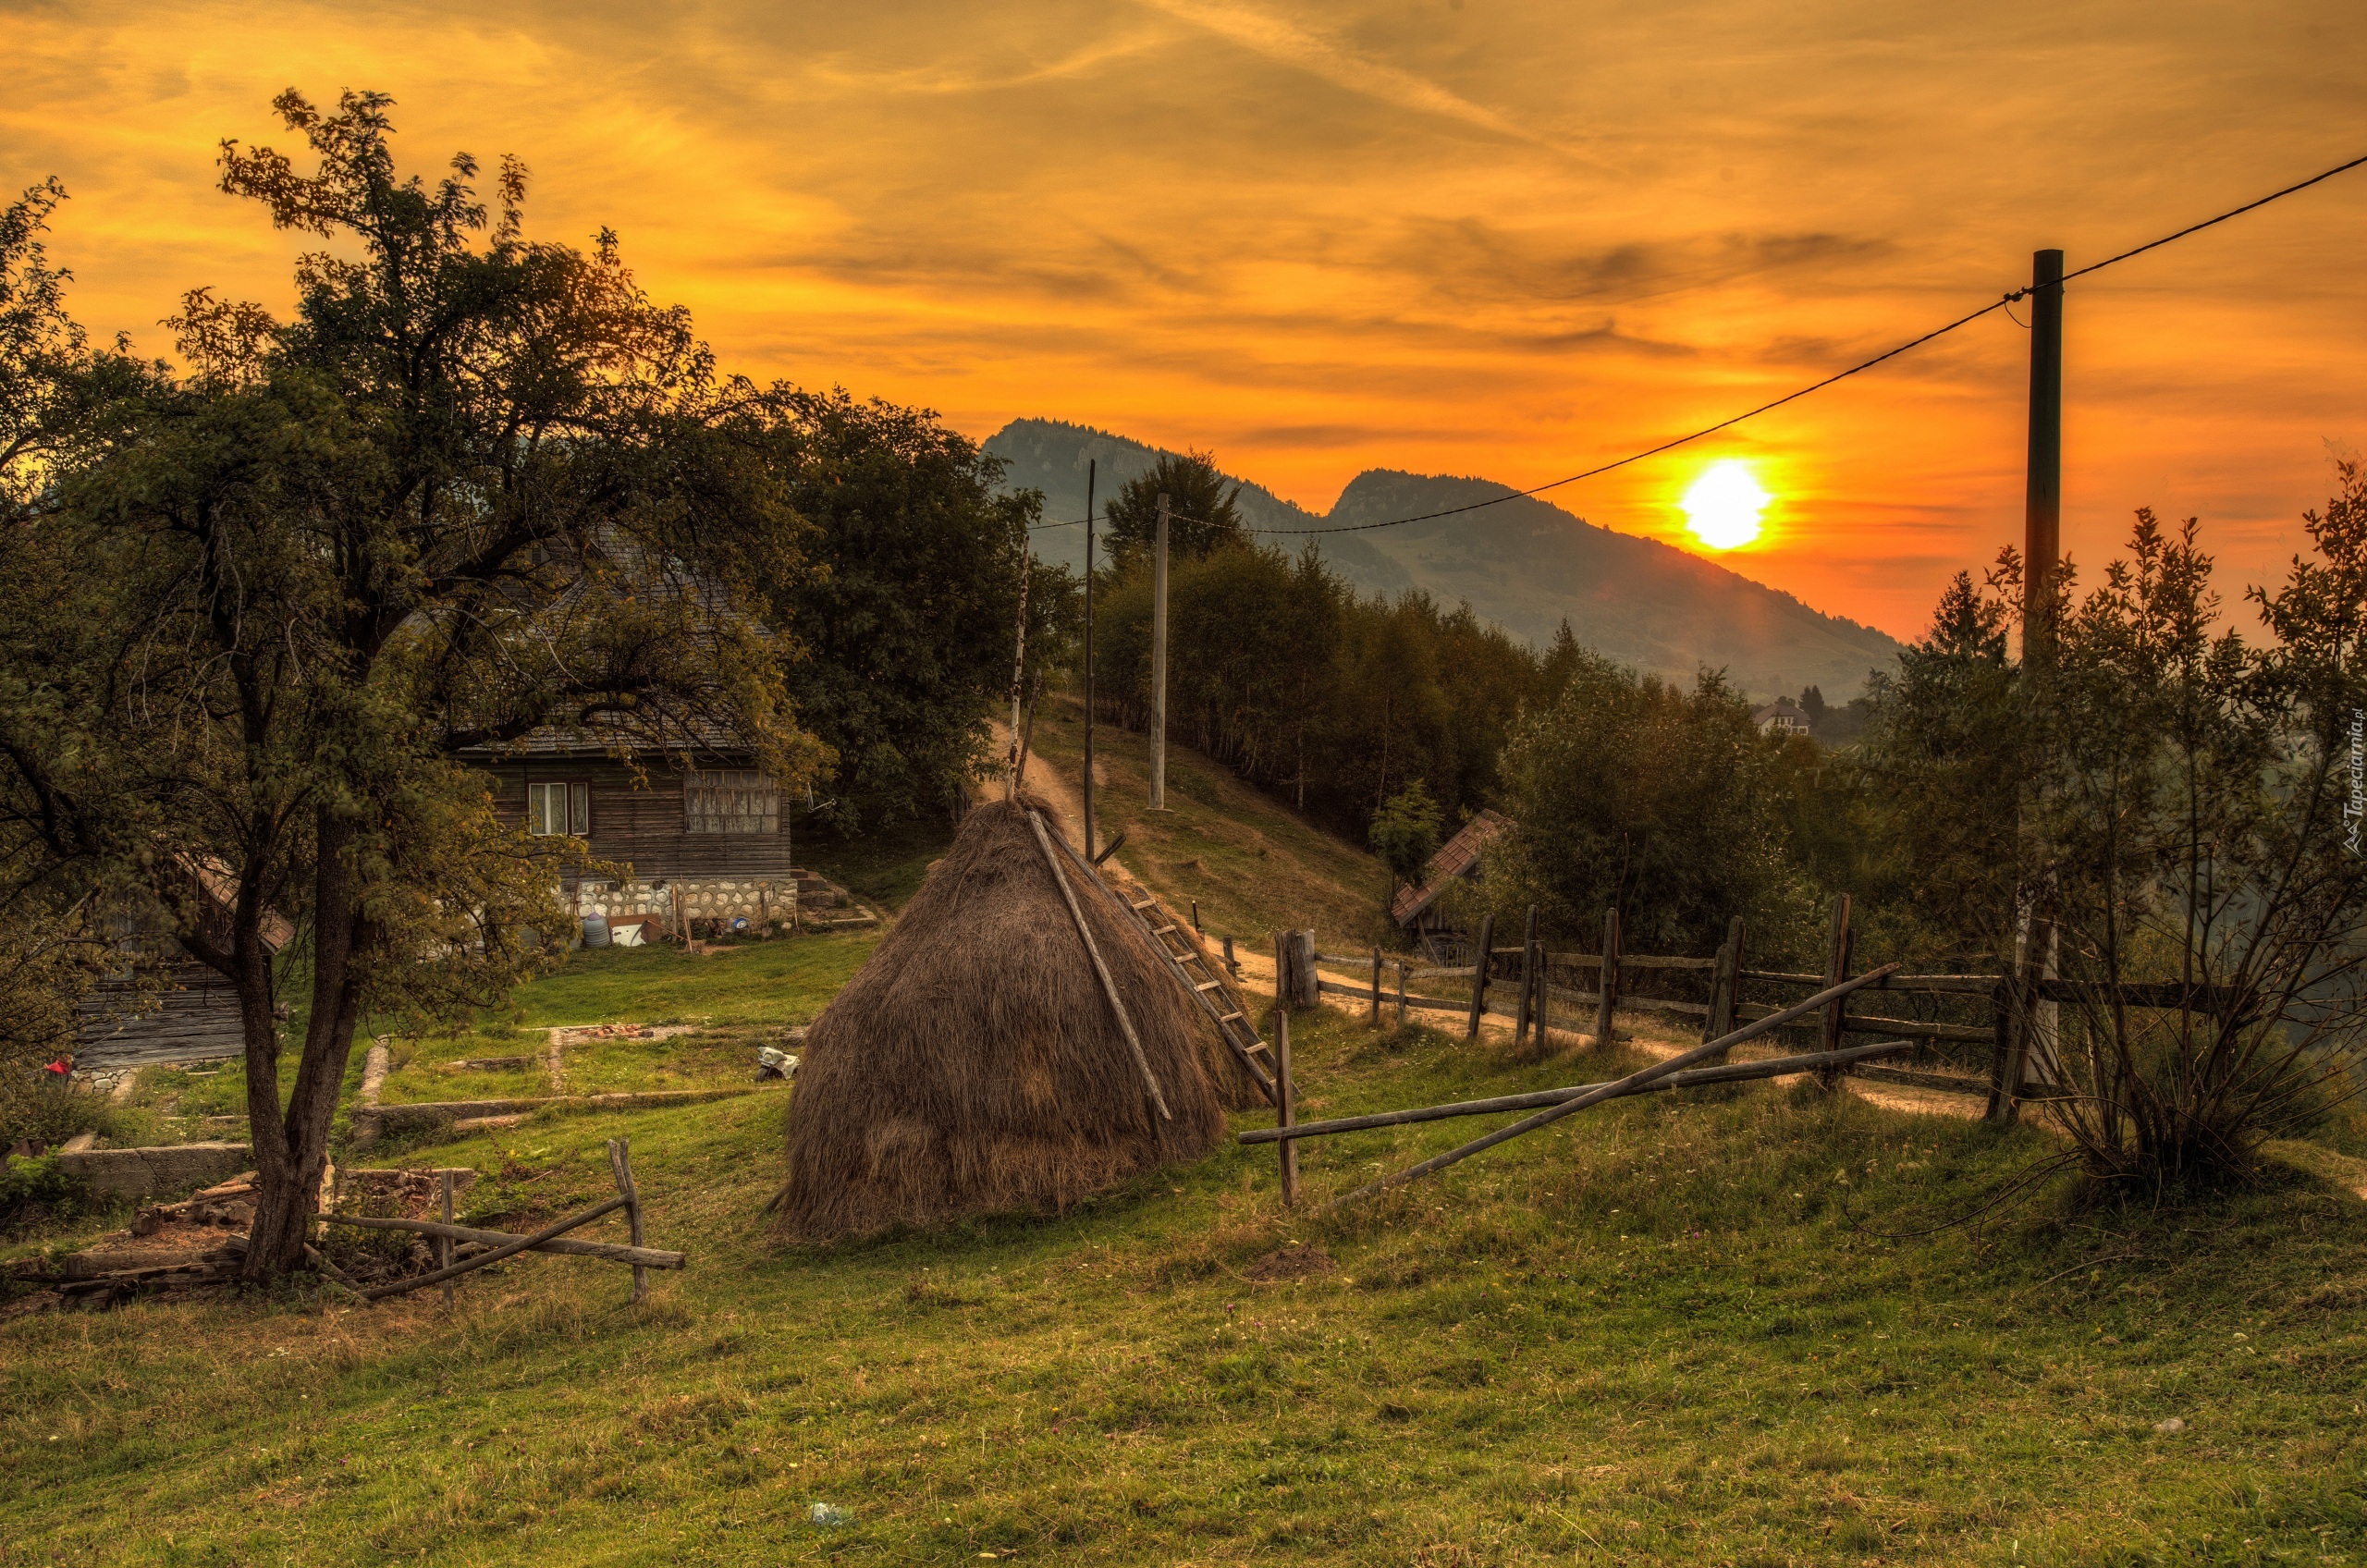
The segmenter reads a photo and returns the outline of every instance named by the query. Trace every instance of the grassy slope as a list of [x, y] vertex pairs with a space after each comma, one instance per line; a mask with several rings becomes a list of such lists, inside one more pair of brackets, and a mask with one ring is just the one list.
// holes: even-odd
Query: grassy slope
[[[867, 956], [876, 937], [848, 932], [746, 944], [693, 959], [669, 947], [578, 952], [559, 974], [521, 991], [509, 1019], [426, 1038], [397, 1038], [392, 1047], [395, 1066], [383, 1093], [386, 1103], [533, 1096], [551, 1093], [547, 1074], [539, 1064], [550, 1027], [618, 1022], [694, 1024], [695, 1035], [652, 1041], [607, 1039], [570, 1046], [563, 1055], [566, 1089], [576, 1094], [711, 1087], [750, 1082], [758, 1046], [774, 1040], [783, 1025], [808, 1023]], [[453, 1063], [520, 1054], [537, 1059], [522, 1070], [463, 1070]]]
[[[631, 1133], [655, 1243], [693, 1255], [637, 1312], [621, 1269], [540, 1256], [471, 1279], [448, 1317], [427, 1297], [365, 1310], [299, 1300], [129, 1308], [0, 1323], [0, 1560], [157, 1563], [977, 1562], [986, 1551], [1043, 1561], [1417, 1562], [2352, 1562], [2367, 1552], [2358, 1366], [2367, 1336], [2367, 1251], [2354, 1198], [2284, 1176], [2184, 1212], [2067, 1215], [2043, 1201], [1973, 1228], [1915, 1234], [2050, 1149], [2045, 1139], [1765, 1086], [1607, 1106], [1377, 1204], [1331, 1218], [1278, 1208], [1270, 1152], [1230, 1148], [1049, 1219], [1002, 1219], [819, 1252], [767, 1248], [757, 1210], [777, 1180], [778, 1094], [640, 1116], [555, 1118], [406, 1157], [485, 1168], [479, 1207], [514, 1227], [605, 1193], [604, 1136]], [[520, 998], [524, 1017], [555, 1023], [707, 1011], [750, 1028], [798, 1021], [873, 938], [848, 935], [709, 961], [655, 951], [579, 963]], [[1336, 1013], [1294, 1030], [1306, 1112], [1320, 1115], [1586, 1079], [1619, 1064], [1583, 1059], [1523, 1068], [1434, 1034], [1376, 1034]], [[1357, 1182], [1478, 1130], [1465, 1122], [1358, 1135], [1309, 1147], [1309, 1196]], [[1334, 1270], [1261, 1284], [1259, 1261], [1295, 1240], [1328, 1249]], [[843, 1526], [810, 1523], [817, 1501], [847, 1511]]]
[[[1096, 727], [1098, 831], [1105, 846], [1122, 829], [1128, 837], [1118, 859], [1184, 915], [1196, 898], [1205, 930], [1262, 945], [1277, 928], [1314, 928], [1321, 937], [1350, 945], [1392, 939], [1381, 908], [1389, 875], [1379, 860], [1301, 819], [1270, 797], [1241, 782], [1231, 771], [1189, 748], [1169, 747], [1166, 813], [1147, 810], [1147, 738], [1104, 725]], [[1082, 706], [1073, 699], [1047, 697], [1036, 717], [1034, 750], [1072, 780], [1082, 776]]]

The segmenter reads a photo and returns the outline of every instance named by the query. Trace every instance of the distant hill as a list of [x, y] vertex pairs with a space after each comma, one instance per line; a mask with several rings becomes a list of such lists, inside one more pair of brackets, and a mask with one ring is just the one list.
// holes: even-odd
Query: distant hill
[[[1757, 696], [1794, 693], [1814, 683], [1836, 704], [1859, 692], [1869, 669], [1891, 663], [1900, 645], [1880, 631], [1811, 609], [1798, 599], [1664, 544], [1598, 527], [1542, 499], [1512, 499], [1484, 511], [1366, 533], [1317, 536], [1331, 568], [1364, 592], [1390, 595], [1417, 587], [1449, 604], [1463, 600], [1515, 634], [1544, 644], [1566, 617], [1579, 643], [1624, 662], [1688, 683], [1699, 667], [1724, 668], [1736, 683]], [[1049, 421], [1020, 419], [984, 443], [1007, 463], [1006, 486], [1044, 492], [1046, 521], [1084, 516], [1086, 461], [1097, 461], [1101, 496], [1154, 464], [1159, 449], [1088, 427]], [[1252, 527], [1281, 528], [1372, 521], [1432, 512], [1512, 493], [1493, 481], [1368, 469], [1351, 482], [1328, 514], [1315, 515], [1244, 480], [1239, 507]], [[1082, 528], [1045, 529], [1034, 536], [1040, 556], [1076, 567], [1083, 563]]]

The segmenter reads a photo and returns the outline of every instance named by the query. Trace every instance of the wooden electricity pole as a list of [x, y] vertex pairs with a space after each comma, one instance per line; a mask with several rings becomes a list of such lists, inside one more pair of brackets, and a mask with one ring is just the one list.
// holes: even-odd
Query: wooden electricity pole
[[1159, 498], [1156, 529], [1153, 592], [1154, 595], [1151, 657], [1151, 683], [1149, 809], [1163, 810], [1166, 722], [1168, 620], [1168, 562], [1170, 526], [1170, 497], [1163, 493]]
[[1089, 862], [1098, 854], [1095, 831], [1094, 721], [1093, 632], [1094, 505], [1098, 462], [1089, 459], [1085, 526], [1085, 582], [1083, 650], [1085, 708], [1083, 747], [1082, 831], [1084, 850]]
[[[2031, 330], [2024, 564], [2023, 689], [2032, 705], [2042, 701], [2054, 664], [2056, 582], [2060, 565], [2061, 454], [2064, 254], [2059, 249], [2034, 251], [2030, 291]], [[2053, 1061], [2058, 1020], [2056, 1003], [2037, 999], [2035, 980], [2054, 978], [2057, 962], [2057, 932], [2035, 888], [2024, 888], [2017, 944], [2014, 1027], [1989, 1109], [1993, 1120], [2011, 1120], [2032, 1060]]]
[[2064, 252], [2051, 249], [2035, 251], [2033, 259], [2026, 506], [2024, 656], [2025, 666], [2050, 658], [2054, 582], [2060, 558], [2061, 460]]

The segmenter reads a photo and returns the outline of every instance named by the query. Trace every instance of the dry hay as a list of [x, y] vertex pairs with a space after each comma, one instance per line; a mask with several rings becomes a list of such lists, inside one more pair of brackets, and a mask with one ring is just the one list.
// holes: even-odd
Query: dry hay
[[1324, 1276], [1333, 1271], [1335, 1264], [1322, 1245], [1293, 1242], [1257, 1259], [1243, 1270], [1244, 1278], [1253, 1282], [1274, 1283]]
[[1053, 1212], [1141, 1170], [1205, 1155], [1225, 1133], [1225, 1076], [1241, 1071], [1135, 924], [1101, 885], [1062, 856], [1060, 870], [1094, 935], [1172, 1116], [1160, 1120], [1034, 833], [1024, 798], [978, 806], [867, 962], [810, 1028], [787, 1127], [789, 1171], [777, 1233], [795, 1241], [822, 1240], [1002, 1210]]

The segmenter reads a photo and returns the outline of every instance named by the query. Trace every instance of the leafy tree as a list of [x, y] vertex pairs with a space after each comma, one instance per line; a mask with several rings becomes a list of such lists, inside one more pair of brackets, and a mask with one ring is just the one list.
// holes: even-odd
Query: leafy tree
[[1422, 780], [1417, 778], [1391, 798], [1375, 813], [1369, 832], [1372, 844], [1399, 884], [1417, 883], [1440, 845], [1443, 815]]
[[1741, 913], [1770, 938], [1797, 925], [1808, 898], [1784, 854], [1782, 742], [1758, 734], [1748, 704], [1717, 674], [1704, 671], [1689, 692], [1589, 655], [1557, 698], [1516, 725], [1505, 749], [1503, 807], [1518, 825], [1490, 858], [1487, 879], [1499, 908], [1536, 903], [1543, 919], [1563, 930], [1591, 931], [1607, 907], [1619, 908], [1627, 942], [1637, 951], [1706, 953], [1723, 939], [1728, 919]]
[[[1968, 573], [1959, 572], [1944, 590], [1928, 634], [1902, 650], [1896, 672], [1876, 672], [1870, 682], [1868, 726], [1857, 754], [1855, 808], [1842, 836], [1865, 847], [1851, 882], [1868, 912], [1862, 923], [1881, 926], [1887, 947], [1941, 962], [1997, 964], [2003, 959], [2020, 867], [2020, 800], [2035, 758], [2034, 737], [2018, 668], [2007, 653], [2012, 614], [2004, 599], [1977, 588]], [[1827, 878], [1846, 874], [1840, 864], [1826, 864]]]
[[[357, 1023], [369, 1011], [446, 1013], [492, 1000], [547, 958], [536, 935], [560, 925], [550, 863], [495, 817], [488, 785], [453, 753], [552, 727], [678, 754], [726, 736], [792, 783], [828, 758], [794, 723], [784, 683], [793, 647], [764, 629], [758, 588], [797, 578], [803, 531], [780, 484], [791, 423], [775, 397], [718, 374], [682, 312], [649, 302], [604, 234], [591, 252], [522, 238], [523, 168], [504, 163], [489, 213], [464, 155], [435, 184], [396, 174], [386, 97], [350, 92], [327, 115], [289, 91], [276, 106], [318, 158], [310, 175], [271, 148], [223, 144], [223, 186], [325, 245], [299, 262], [293, 321], [192, 294], [178, 324], [190, 374], [153, 389], [55, 485], [56, 503], [0, 543], [0, 830], [35, 844], [52, 873], [143, 893], [187, 951], [226, 975], [239, 1000], [259, 1193], [246, 1271], [260, 1280], [297, 1267]], [[285, 1109], [274, 1012], [281, 980], [263, 934], [275, 909], [298, 922], [311, 998]]]
[[[65, 306], [66, 270], [51, 265], [42, 238], [66, 193], [54, 178], [32, 188], [0, 211], [0, 570], [11, 567], [6, 543], [42, 526], [61, 503], [60, 481], [120, 429], [123, 404], [151, 390], [156, 374], [119, 349], [94, 350]], [[35, 833], [0, 818], [0, 886], [14, 917], [0, 926], [0, 1146], [28, 1136], [53, 1143], [82, 1126], [92, 1108], [65, 1096], [45, 1064], [70, 1055], [82, 1019], [77, 1010], [109, 959], [113, 943], [95, 902], [92, 867], [58, 868]], [[7, 592], [38, 596], [46, 587], [38, 579], [12, 578]], [[22, 700], [17, 680], [0, 672], [0, 701]]]
[[1128, 557], [1148, 550], [1155, 542], [1159, 497], [1169, 496], [1171, 515], [1169, 541], [1170, 559], [1200, 559], [1227, 545], [1247, 544], [1250, 537], [1237, 509], [1238, 484], [1230, 484], [1216, 468], [1212, 453], [1161, 453], [1151, 470], [1125, 483], [1106, 504], [1107, 535], [1111, 560], [1122, 566]]
[[[2022, 893], [2026, 905], [2058, 929], [2062, 974], [2101, 986], [2064, 1008], [2053, 1072], [2072, 1092], [2049, 1105], [2095, 1176], [2153, 1189], [2184, 1176], [2250, 1170], [2260, 1143], [2352, 1093], [2367, 1044], [2367, 863], [2344, 819], [2361, 776], [2354, 728], [2367, 708], [2367, 480], [2351, 465], [2328, 512], [2306, 519], [2317, 558], [2297, 558], [2283, 587], [2250, 593], [2277, 643], [2255, 648], [2224, 624], [2194, 520], [2173, 532], [2140, 509], [2126, 558], [2111, 563], [2096, 589], [2060, 609], [2053, 661], [2031, 680], [2044, 748], [2031, 799]], [[2109, 999], [2131, 980], [2215, 986], [2240, 1004], [2211, 1014], [2122, 1007]]]
[[[785, 414], [796, 453], [786, 498], [816, 529], [806, 548], [818, 570], [783, 581], [770, 595], [777, 618], [797, 629], [810, 655], [791, 671], [789, 687], [803, 722], [836, 753], [834, 827], [840, 833], [944, 808], [987, 759], [984, 717], [1006, 700], [1025, 534], [1041, 512], [1036, 494], [999, 495], [1000, 462], [927, 412], [833, 393], [784, 393]], [[1028, 592], [1030, 671], [1061, 667], [1077, 631], [1076, 585], [1064, 570], [1036, 563]]]

